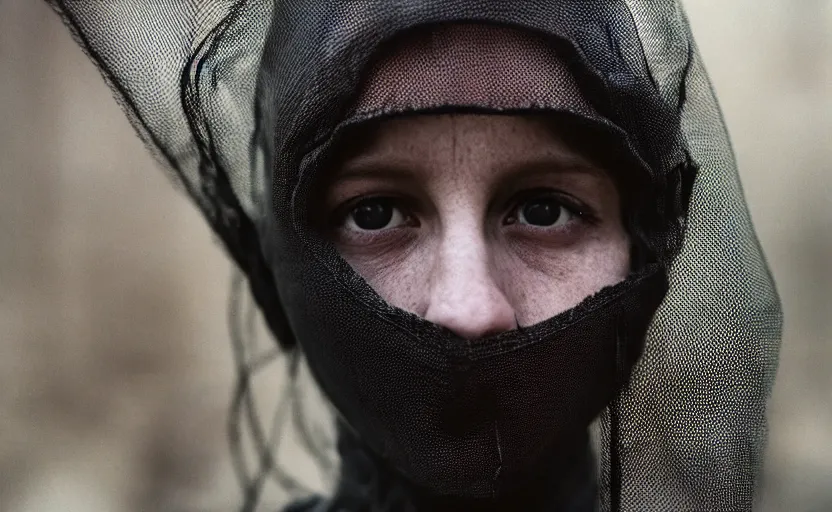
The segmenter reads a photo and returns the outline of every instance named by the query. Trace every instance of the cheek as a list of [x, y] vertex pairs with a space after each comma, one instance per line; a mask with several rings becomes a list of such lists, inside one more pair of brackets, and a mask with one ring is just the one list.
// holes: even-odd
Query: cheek
[[580, 243], [565, 247], [554, 248], [541, 244], [526, 243], [521, 246], [501, 245], [499, 257], [501, 272], [506, 277], [504, 291], [515, 308], [520, 324], [527, 326], [540, 322], [574, 307], [586, 298], [606, 287], [623, 281], [629, 273], [630, 261], [629, 239], [623, 230], [611, 230], [586, 238]]
[[428, 281], [425, 276], [429, 275], [433, 249], [429, 240], [418, 239], [392, 241], [389, 248], [381, 250], [377, 247], [367, 249], [340, 247], [339, 251], [344, 259], [368, 284], [388, 304], [424, 317], [428, 305], [426, 299], [429, 294]]

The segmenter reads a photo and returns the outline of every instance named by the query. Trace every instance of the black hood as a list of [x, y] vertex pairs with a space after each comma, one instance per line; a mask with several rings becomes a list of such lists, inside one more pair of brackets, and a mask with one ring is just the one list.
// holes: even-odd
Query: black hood
[[[765, 441], [765, 407], [776, 369], [781, 321], [779, 302], [747, 212], [728, 136], [681, 6], [676, 2], [558, 0], [515, 2], [492, 0], [433, 0], [382, 2], [261, 1], [87, 2], [51, 0], [80, 43], [100, 67], [140, 135], [204, 215], [248, 280], [254, 297], [283, 350], [303, 350], [315, 377], [341, 416], [342, 423], [381, 465], [406, 476], [434, 475], [411, 484], [435, 488], [439, 494], [498, 499], [518, 487], [531, 468], [570, 452], [556, 441], [584, 439], [585, 432], [570, 428], [553, 436], [565, 411], [585, 424], [598, 415], [597, 481], [599, 502], [603, 510], [750, 510]], [[356, 113], [354, 105], [367, 71], [386, 44], [409, 31], [457, 23], [495, 25], [534, 34], [565, 59], [597, 117], [569, 111], [616, 141], [645, 174], [633, 220], [646, 256], [627, 281], [587, 299], [575, 309], [519, 333], [505, 334], [474, 348], [385, 303], [308, 225], [304, 209], [314, 178], [342, 128], [356, 122], [406, 112], [403, 107]], [[549, 381], [557, 401], [525, 393], [507, 395], [497, 376], [520, 379], [536, 374], [528, 364], [535, 359], [587, 367], [604, 378], [591, 382]], [[570, 353], [575, 360], [550, 361], [552, 343], [582, 344], [576, 333], [589, 331], [599, 343]], [[468, 446], [482, 461], [443, 475], [433, 469], [458, 463], [457, 451]], [[529, 439], [506, 439], [524, 428], [549, 440], [531, 456]], [[378, 387], [379, 382], [401, 382], [401, 371], [413, 371], [429, 385]], [[443, 111], [506, 112], [491, 105], [447, 103]], [[546, 105], [517, 105], [517, 112], [552, 110]], [[425, 412], [402, 409], [403, 397], [424, 408]], [[542, 403], [553, 408], [536, 417]]]

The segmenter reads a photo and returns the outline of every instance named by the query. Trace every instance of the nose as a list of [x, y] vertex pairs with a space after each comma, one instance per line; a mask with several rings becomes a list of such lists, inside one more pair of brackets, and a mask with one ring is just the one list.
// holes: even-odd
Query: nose
[[466, 339], [475, 339], [497, 334], [517, 328], [515, 311], [496, 282], [489, 261], [486, 241], [469, 241], [448, 241], [439, 251], [435, 260], [430, 278], [430, 297], [425, 319], [449, 329], [457, 335]]

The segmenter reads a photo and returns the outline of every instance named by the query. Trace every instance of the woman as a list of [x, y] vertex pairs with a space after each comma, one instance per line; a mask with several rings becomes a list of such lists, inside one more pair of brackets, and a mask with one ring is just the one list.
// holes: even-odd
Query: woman
[[[520, 2], [427, 0], [418, 2], [183, 2], [170, 6], [53, 2], [119, 94], [140, 134], [176, 174], [247, 277], [253, 294], [282, 348], [301, 352], [337, 414], [342, 477], [332, 496], [294, 505], [303, 510], [594, 510], [750, 510], [764, 439], [764, 411], [776, 361], [780, 321], [778, 301], [747, 216], [724, 129], [680, 7], [673, 2], [577, 1]], [[587, 428], [596, 417], [601, 430], [596, 448], [591, 446]]]

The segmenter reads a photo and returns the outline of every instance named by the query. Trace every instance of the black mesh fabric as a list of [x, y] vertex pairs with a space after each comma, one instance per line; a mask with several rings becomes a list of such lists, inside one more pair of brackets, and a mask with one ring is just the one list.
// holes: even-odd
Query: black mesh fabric
[[[356, 415], [361, 406], [383, 407], [386, 389], [371, 397], [354, 398], [365, 388], [342, 387], [330, 367], [357, 368], [344, 360], [374, 351], [327, 351], [305, 340], [338, 335], [325, 329], [330, 319], [372, 313], [392, 330], [425, 331], [422, 324], [383, 304], [335, 252], [304, 229], [303, 201], [340, 127], [366, 119], [424, 109], [554, 111], [590, 120], [628, 148], [650, 179], [637, 215], [651, 261], [670, 285], [648, 328], [645, 342], [626, 355], [615, 349], [600, 363], [611, 382], [623, 377], [619, 390], [598, 418], [598, 499], [602, 510], [715, 511], [751, 510], [766, 437], [765, 407], [775, 375], [781, 326], [779, 301], [749, 218], [727, 133], [682, 8], [677, 1], [569, 0], [510, 2], [495, 0], [426, 0], [359, 2], [236, 0], [118, 1], [50, 0], [110, 84], [140, 136], [201, 211], [247, 279], [254, 298], [282, 349], [294, 352], [300, 344], [319, 383], [353, 429], [371, 449], [363, 456], [369, 460], [392, 446], [380, 423]], [[414, 82], [398, 83], [397, 73], [376, 75], [381, 93], [361, 98], [360, 92], [371, 70], [405, 33], [451, 23], [498, 25], [533, 34], [570, 63], [569, 75], [546, 73], [552, 90], [579, 89], [586, 100], [559, 105], [534, 76], [540, 70], [517, 67], [517, 82], [507, 83], [499, 100], [449, 92], [446, 104], [424, 104], [415, 88], [410, 100], [392, 102], [382, 91]], [[595, 299], [597, 303], [614, 297], [629, 326], [650, 319], [656, 293], [638, 294], [652, 274], [648, 273]], [[403, 415], [404, 423], [385, 426], [405, 431], [431, 431], [417, 416]], [[425, 66], [454, 67], [419, 57], [403, 75], [416, 77]], [[351, 507], [369, 509], [378, 489], [370, 490]], [[240, 361], [242, 392], [254, 363]], [[387, 496], [374, 505], [383, 509], [403, 509]], [[247, 508], [253, 507], [257, 486], [247, 482]], [[621, 369], [622, 360], [640, 355], [631, 372]], [[264, 454], [260, 470], [272, 470], [275, 462]], [[341, 378], [354, 382], [364, 375], [347, 371]], [[594, 323], [583, 327], [600, 331], [611, 326]], [[533, 416], [533, 411], [521, 408], [511, 414]], [[505, 367], [519, 375], [531, 368]], [[477, 55], [459, 56], [476, 64]], [[381, 374], [386, 365], [374, 362]]]

